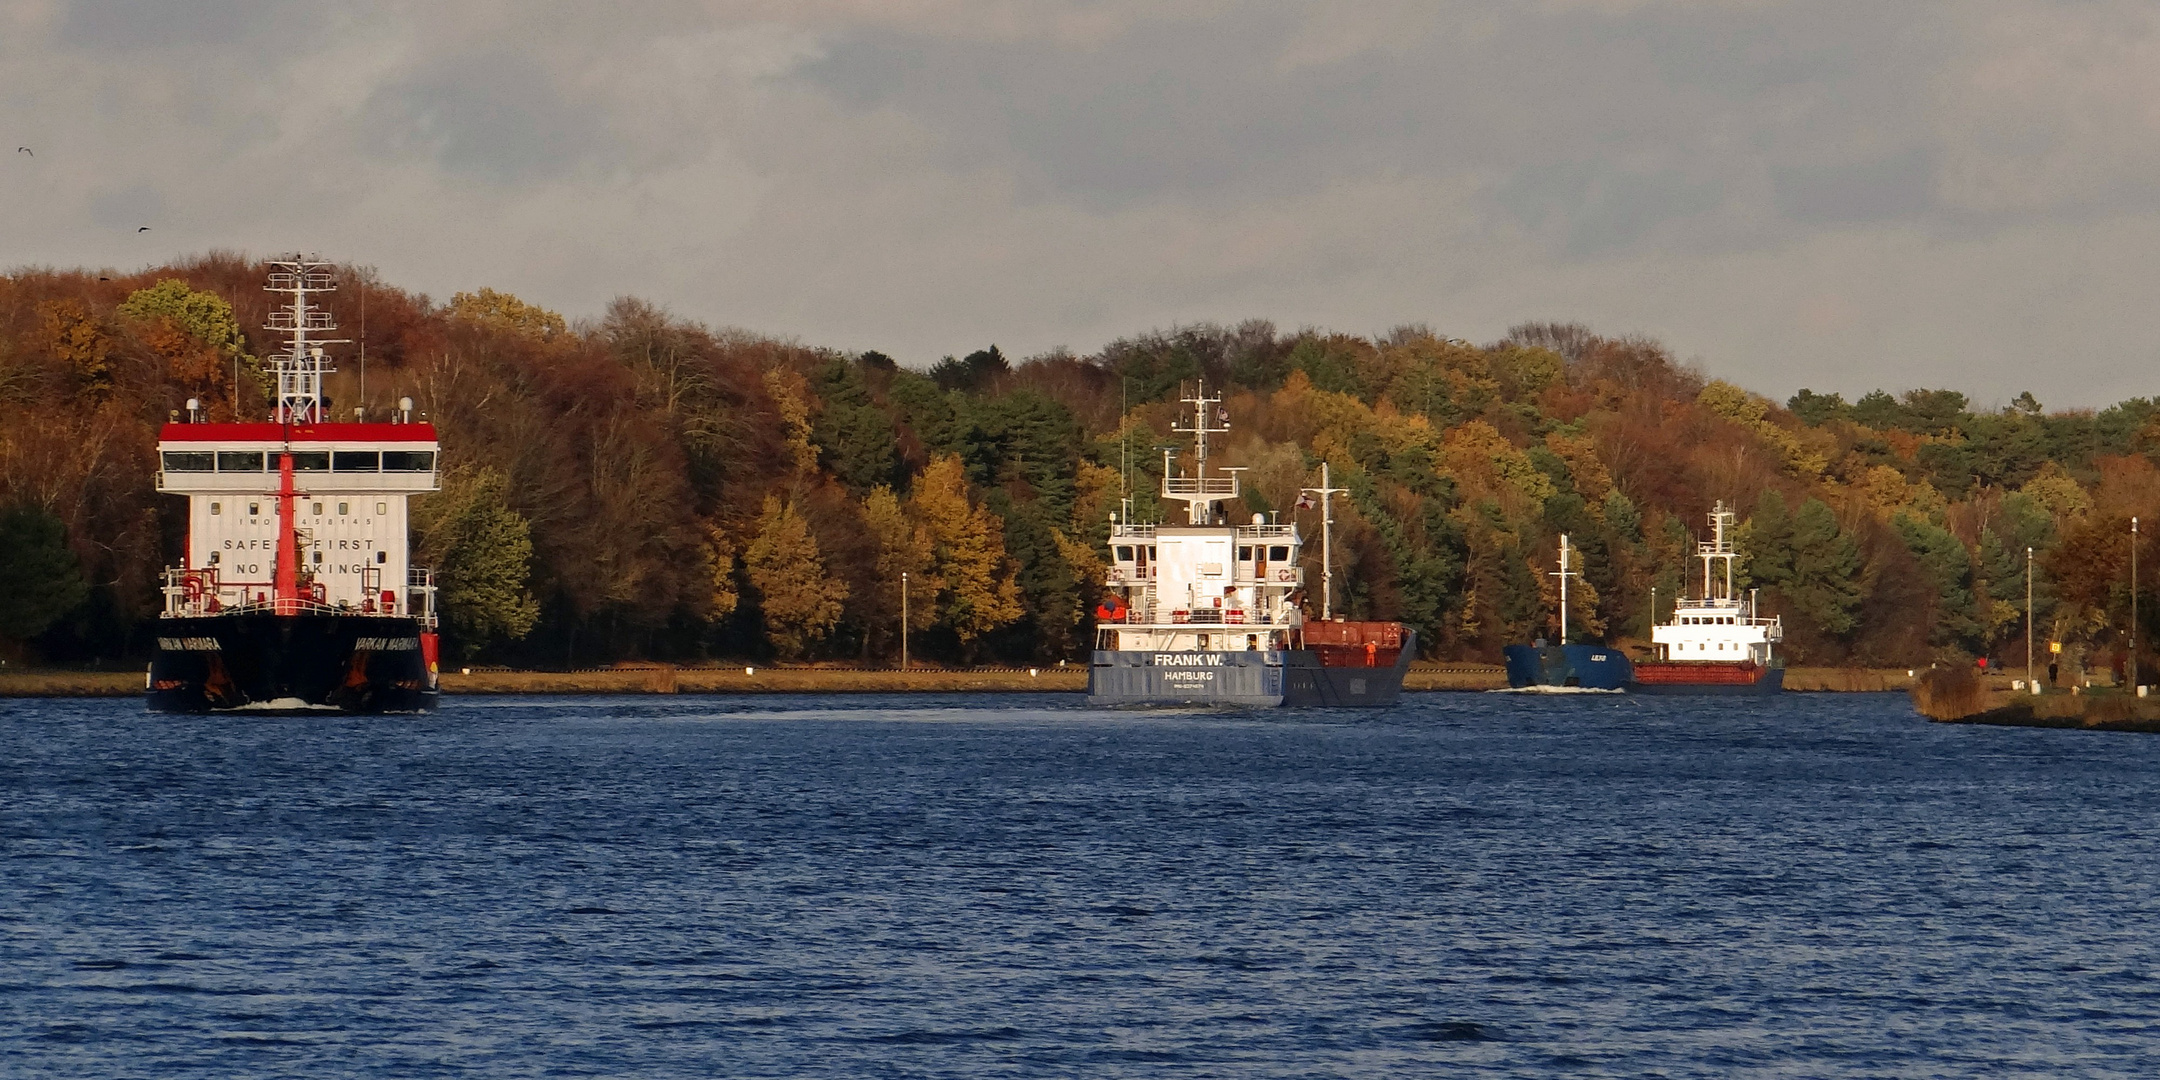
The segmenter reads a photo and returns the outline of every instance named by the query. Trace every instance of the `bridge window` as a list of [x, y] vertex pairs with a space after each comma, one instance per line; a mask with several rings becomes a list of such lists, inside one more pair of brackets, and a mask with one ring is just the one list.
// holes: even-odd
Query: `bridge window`
[[426, 451], [384, 451], [381, 456], [382, 471], [424, 472], [433, 471], [435, 453]]
[[1118, 546], [1115, 550], [1115, 557], [1117, 561], [1124, 562], [1129, 562], [1133, 560], [1134, 554], [1134, 550], [1132, 546]]
[[1250, 546], [1240, 546], [1238, 550], [1238, 561], [1244, 562], [1248, 562], [1252, 561], [1253, 557], [1254, 548]]
[[293, 469], [297, 472], [321, 472], [330, 470], [330, 451], [296, 451], [291, 454]]
[[263, 472], [265, 467], [265, 454], [261, 451], [218, 451], [216, 455], [216, 464], [218, 472]]
[[211, 452], [203, 451], [169, 452], [162, 453], [163, 469], [168, 472], [210, 472], [214, 470], [215, 455]]
[[1268, 557], [1270, 561], [1286, 561], [1290, 556], [1288, 546], [1270, 546]]
[[333, 457], [333, 470], [340, 472], [375, 472], [380, 470], [380, 453], [373, 451], [336, 451]]

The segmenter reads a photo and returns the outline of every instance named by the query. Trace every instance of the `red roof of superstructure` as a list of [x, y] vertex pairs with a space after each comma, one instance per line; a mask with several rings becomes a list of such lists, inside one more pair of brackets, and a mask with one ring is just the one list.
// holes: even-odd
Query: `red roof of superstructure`
[[159, 440], [173, 442], [284, 442], [438, 442], [436, 429], [429, 423], [332, 423], [286, 426], [269, 422], [248, 423], [166, 423], [160, 430]]

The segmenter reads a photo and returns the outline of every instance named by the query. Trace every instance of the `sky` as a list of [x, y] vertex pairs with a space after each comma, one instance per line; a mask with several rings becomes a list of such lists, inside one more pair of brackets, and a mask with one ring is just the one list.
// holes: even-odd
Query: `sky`
[[211, 250], [315, 251], [439, 299], [487, 285], [583, 319], [632, 294], [690, 319], [921, 364], [995, 343], [1014, 358], [1208, 320], [1378, 334], [1408, 322], [1482, 343], [1525, 321], [1579, 321], [1604, 334], [1648, 334], [1706, 372], [1767, 394], [1950, 386], [1997, 405], [2028, 389], [2057, 409], [2160, 394], [2160, 4], [2111, 0], [1556, 0], [1287, 3], [1225, 0], [808, 0], [737, 2], [0, 0], [0, 265], [136, 268]]

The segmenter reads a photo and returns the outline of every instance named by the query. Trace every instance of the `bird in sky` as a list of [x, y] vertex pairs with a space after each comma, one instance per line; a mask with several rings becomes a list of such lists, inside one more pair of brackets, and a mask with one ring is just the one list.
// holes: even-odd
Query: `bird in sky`
[[140, 226], [137, 231], [139, 233], [151, 231], [151, 227], [146, 225], [144, 226]]
[[27, 154], [33, 157], [35, 156], [33, 151], [29, 148], [25, 146], [19, 146], [16, 148], [19, 153]]

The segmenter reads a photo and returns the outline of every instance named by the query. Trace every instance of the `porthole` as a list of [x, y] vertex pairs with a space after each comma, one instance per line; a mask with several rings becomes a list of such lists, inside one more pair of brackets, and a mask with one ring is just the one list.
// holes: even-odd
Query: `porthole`
[[383, 564], [387, 563], [387, 551], [376, 551], [376, 563]]
[[387, 502], [378, 502], [376, 505], [376, 513], [379, 515], [383, 515], [387, 514]]
[[259, 516], [260, 512], [260, 503], [250, 502], [248, 505], [248, 512], [250, 516]]
[[337, 505], [337, 514], [343, 516], [349, 514], [349, 503], [340, 501]]
[[210, 505], [210, 513], [214, 516], [219, 516], [222, 512], [222, 504], [219, 502], [212, 502]]
[[313, 502], [311, 513], [315, 516], [321, 516], [323, 513], [323, 508], [324, 504], [320, 502]]

